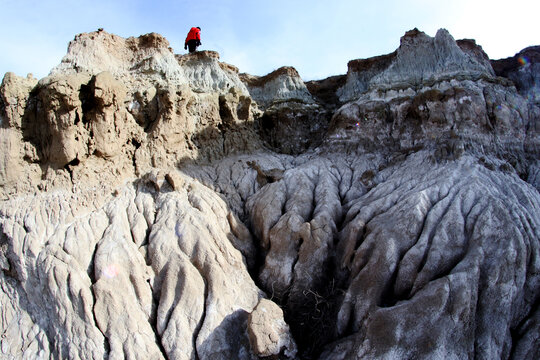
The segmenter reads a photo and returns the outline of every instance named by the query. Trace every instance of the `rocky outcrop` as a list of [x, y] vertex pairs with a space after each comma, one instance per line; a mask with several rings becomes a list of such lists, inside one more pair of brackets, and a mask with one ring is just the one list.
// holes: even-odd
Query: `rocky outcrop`
[[[396, 53], [371, 59], [350, 61], [346, 84], [337, 91], [341, 99], [351, 99], [334, 113], [326, 141], [333, 143], [350, 144], [351, 140], [361, 143], [361, 148], [374, 150], [384, 144], [384, 151], [395, 152], [434, 146], [442, 149], [436, 153], [436, 157], [454, 154], [460, 156], [464, 148], [481, 153], [488, 148], [491, 153], [522, 152], [536, 156], [540, 115], [537, 106], [512, 89], [512, 83], [495, 75], [481, 48], [470, 40], [461, 40], [459, 46], [445, 30], [440, 30], [434, 39], [423, 33], [414, 30], [405, 34]], [[424, 52], [431, 54], [424, 56]]]
[[[143, 174], [155, 167], [166, 169], [175, 168], [179, 162], [195, 158], [213, 160], [229, 153], [260, 148], [262, 144], [254, 140], [253, 120], [258, 110], [234, 67], [218, 62], [219, 56], [216, 52], [203, 52], [175, 57], [164, 38], [156, 34], [150, 34], [135, 38], [124, 39], [102, 31], [79, 35], [70, 44], [67, 55], [51, 74], [37, 83], [10, 75], [5, 77], [1, 88], [2, 98], [3, 127], [8, 134], [3, 138], [6, 148], [5, 165], [0, 170], [13, 169], [2, 181], [7, 182], [1, 192], [7, 194], [22, 188], [30, 190], [69, 186], [73, 182], [107, 182], [114, 186], [119, 185], [123, 179]], [[25, 178], [25, 184], [8, 184], [11, 179]], [[10, 161], [25, 165], [20, 170], [11, 165]], [[7, 156], [8, 152], [17, 156]]]
[[0, 314], [2, 358], [80, 359], [341, 359], [538, 358], [540, 279], [540, 166], [540, 109], [533, 95], [538, 74], [531, 48], [524, 50], [531, 63], [515, 67], [516, 58], [493, 63], [473, 40], [455, 40], [443, 29], [433, 38], [415, 29], [406, 33], [394, 54], [350, 61], [348, 74], [305, 84], [293, 68], [282, 68], [262, 78], [240, 73], [236, 67], [220, 62], [218, 53], [210, 51], [175, 56], [165, 39], [156, 33], [126, 39], [101, 31], [76, 36], [61, 64], [42, 80], [6, 74], [0, 88]]
[[261, 137], [270, 148], [281, 153], [292, 154], [298, 154], [304, 152], [309, 148], [320, 144], [328, 125], [330, 113], [318, 102], [313, 97], [295, 69], [291, 67], [283, 67], [263, 77], [259, 77], [242, 73], [241, 78], [247, 85], [250, 93], [254, 100], [265, 110], [257, 124]]
[[[96, 74], [106, 71], [117, 77], [126, 77], [126, 75], [133, 75], [139, 78], [149, 77], [156, 81], [163, 80], [178, 82], [185, 82], [186, 78], [174, 55], [167, 40], [159, 34], [151, 33], [135, 38], [131, 37], [126, 39], [122, 37], [102, 31], [78, 34], [69, 44], [67, 53], [59, 65], [51, 71], [51, 75], [59, 74], [82, 73]], [[132, 80], [128, 78], [124, 80]]]
[[314, 99], [308, 90], [297, 71], [291, 67], [282, 67], [265, 76], [261, 77], [245, 74], [241, 74], [241, 78], [248, 87], [251, 95], [256, 102], [264, 109], [268, 108], [276, 103], [292, 101], [308, 104], [314, 103]]
[[520, 94], [528, 98], [531, 103], [540, 104], [540, 80], [539, 76], [540, 72], [540, 46], [531, 46], [521, 51], [513, 57], [505, 59], [491, 61], [491, 63], [497, 75], [506, 77], [513, 81], [517, 88]]
[[309, 91], [317, 101], [323, 104], [328, 110], [332, 112], [336, 110], [341, 104], [337, 95], [338, 89], [342, 87], [345, 83], [346, 79], [346, 75], [337, 75], [321, 80], [315, 80], [309, 81], [305, 84]]
[[25, 142], [22, 135], [24, 130], [27, 126], [24, 121], [27, 110], [29, 104], [30, 94], [38, 81], [32, 77], [24, 78], [19, 77], [12, 73], [7, 73], [4, 78], [0, 87], [0, 138], [2, 153], [0, 156], [0, 185], [4, 188], [11, 188], [15, 192], [20, 189], [25, 187], [25, 183], [37, 181], [41, 172], [38, 165], [34, 164], [37, 158], [36, 150], [34, 146], [28, 142]]
[[444, 29], [439, 30], [434, 38], [430, 37], [421, 31], [415, 29], [406, 33], [401, 39], [400, 46], [394, 53], [366, 60], [356, 60], [349, 63], [349, 69], [345, 86], [339, 92], [339, 97], [342, 102], [353, 100], [368, 90], [375, 89], [385, 90], [414, 88], [446, 79], [447, 80], [464, 78], [475, 79], [482, 77], [489, 77], [494, 75], [492, 68], [484, 58], [469, 50], [460, 48], [449, 33]]
[[219, 62], [219, 53], [212, 51], [202, 51], [184, 55], [176, 55], [176, 58], [189, 82], [191, 89], [196, 92], [204, 92], [215, 91], [226, 92], [233, 88], [238, 89], [238, 92], [244, 95], [249, 94], [239, 75], [239, 70], [235, 67], [225, 63]]
[[296, 346], [290, 335], [288, 326], [283, 320], [283, 311], [272, 301], [265, 299], [261, 299], [258, 305], [250, 315], [248, 329], [250, 341], [252, 347], [257, 355], [261, 357], [278, 356], [282, 351], [285, 356], [292, 357], [296, 356]]

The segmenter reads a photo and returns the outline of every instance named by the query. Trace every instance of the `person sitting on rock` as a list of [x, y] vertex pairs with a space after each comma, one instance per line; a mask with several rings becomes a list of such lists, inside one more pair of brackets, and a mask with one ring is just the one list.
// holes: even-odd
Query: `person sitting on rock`
[[187, 37], [186, 37], [184, 49], [187, 49], [189, 46], [189, 53], [195, 52], [197, 47], [201, 45], [201, 39], [200, 35], [201, 29], [200, 27], [192, 27], [188, 33]]

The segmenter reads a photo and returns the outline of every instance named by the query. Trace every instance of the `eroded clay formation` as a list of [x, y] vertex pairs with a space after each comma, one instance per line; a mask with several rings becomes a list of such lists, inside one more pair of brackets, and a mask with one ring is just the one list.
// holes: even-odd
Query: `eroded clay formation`
[[404, 35], [396, 52], [370, 59], [352, 60], [346, 75], [304, 83], [294, 68], [285, 67], [263, 77], [242, 74], [210, 50], [176, 56], [162, 36], [155, 34], [126, 39], [101, 31], [76, 36], [61, 63], [43, 80], [6, 73], [0, 89], [0, 287], [1, 358], [12, 359], [539, 359], [540, 300], [540, 58], [538, 47], [527, 48], [513, 58], [493, 62], [472, 39], [455, 41], [445, 29], [431, 37], [415, 29]]

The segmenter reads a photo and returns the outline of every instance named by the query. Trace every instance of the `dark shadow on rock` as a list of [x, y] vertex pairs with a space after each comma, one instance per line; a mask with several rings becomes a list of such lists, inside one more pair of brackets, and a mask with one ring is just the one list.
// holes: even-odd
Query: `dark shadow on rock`
[[209, 164], [220, 160], [228, 156], [239, 154], [261, 151], [266, 148], [250, 124], [222, 123], [216, 126], [210, 125], [192, 135], [188, 141], [188, 145], [196, 156], [184, 156], [179, 158], [176, 165], [181, 168], [187, 165], [200, 165]]
[[326, 133], [330, 121], [331, 113], [321, 107], [310, 104], [306, 104], [299, 102], [290, 101], [282, 103], [274, 104], [264, 112], [262, 116], [256, 121], [256, 130], [265, 143], [275, 152], [292, 155], [297, 155], [305, 152], [309, 149], [319, 146], [322, 142]]
[[347, 284], [346, 278], [340, 277], [336, 271], [333, 256], [325, 264], [327, 277], [321, 279], [307, 288], [294, 287], [293, 292], [289, 292], [279, 304], [284, 309], [285, 319], [289, 326], [296, 342], [302, 359], [317, 359], [327, 344], [337, 340], [336, 318], [344, 297]]
[[[247, 330], [249, 313], [241, 309], [235, 311], [224, 318], [218, 327], [216, 327], [212, 333], [201, 345], [197, 347], [197, 353], [199, 358], [210, 359], [250, 359], [249, 355], [252, 351], [250, 345]], [[227, 344], [230, 346], [225, 350], [223, 350], [223, 344]], [[205, 353], [200, 353], [203, 348]], [[216, 349], [214, 353], [211, 349]]]

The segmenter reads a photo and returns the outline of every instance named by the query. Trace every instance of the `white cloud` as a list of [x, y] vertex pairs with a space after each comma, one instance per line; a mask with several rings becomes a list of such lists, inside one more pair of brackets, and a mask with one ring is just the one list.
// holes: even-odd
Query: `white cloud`
[[453, 35], [458, 38], [464, 37], [473, 38], [480, 44], [489, 56], [494, 59], [512, 56], [519, 51], [528, 46], [540, 44], [540, 28], [538, 24], [538, 15], [540, 11], [540, 2], [536, 0], [523, 0], [512, 3], [500, 0], [483, 1], [468, 1], [460, 0], [462, 12], [452, 25]]

